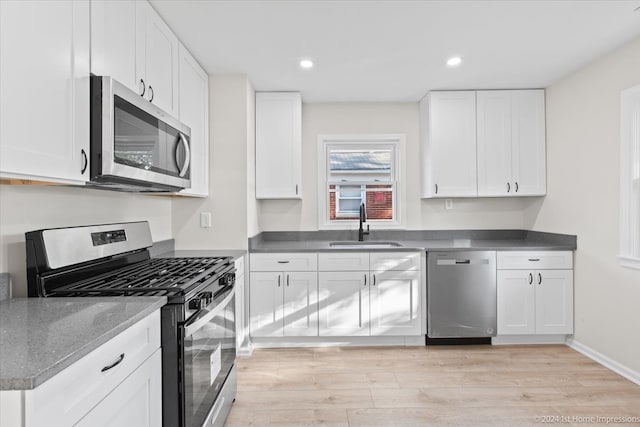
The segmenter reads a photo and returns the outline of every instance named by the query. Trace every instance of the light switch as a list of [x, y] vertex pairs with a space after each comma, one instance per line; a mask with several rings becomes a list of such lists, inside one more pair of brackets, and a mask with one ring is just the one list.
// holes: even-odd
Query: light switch
[[201, 228], [210, 228], [212, 225], [212, 217], [211, 212], [201, 212], [200, 219], [200, 224]]

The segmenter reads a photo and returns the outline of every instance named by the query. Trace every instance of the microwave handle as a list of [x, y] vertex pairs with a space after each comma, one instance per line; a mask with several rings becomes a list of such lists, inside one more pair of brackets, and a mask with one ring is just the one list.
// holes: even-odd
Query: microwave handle
[[190, 148], [188, 143], [186, 139], [182, 133], [179, 133], [179, 138], [180, 142], [184, 145], [185, 151], [185, 159], [183, 165], [181, 166], [177, 164], [178, 155], [178, 151], [180, 147], [180, 144], [177, 145], [176, 150], [175, 156], [176, 160], [176, 164], [179, 170], [179, 176], [182, 177], [185, 175], [190, 163]]

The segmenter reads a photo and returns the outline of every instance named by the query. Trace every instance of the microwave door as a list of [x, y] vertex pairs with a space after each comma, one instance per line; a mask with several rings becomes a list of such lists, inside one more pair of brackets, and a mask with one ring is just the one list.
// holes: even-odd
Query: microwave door
[[161, 171], [166, 162], [164, 150], [165, 140], [164, 132], [160, 132], [158, 128], [158, 120], [138, 111], [128, 103], [121, 101], [116, 97], [115, 107], [114, 140], [113, 162], [139, 169], [143, 171]]

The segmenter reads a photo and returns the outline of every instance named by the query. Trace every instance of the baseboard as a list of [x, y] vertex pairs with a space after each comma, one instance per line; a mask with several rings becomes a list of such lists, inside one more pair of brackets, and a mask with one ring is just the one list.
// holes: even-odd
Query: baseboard
[[368, 337], [286, 337], [280, 338], [276, 337], [270, 338], [252, 337], [251, 340], [253, 348], [281, 348], [304, 347], [326, 347], [341, 346], [345, 347], [358, 346], [425, 346], [424, 334], [420, 336], [390, 336]]
[[548, 344], [566, 344], [566, 335], [502, 335], [491, 338], [492, 345], [518, 345], [529, 344], [533, 345]]
[[622, 376], [636, 384], [640, 385], [640, 373], [631, 369], [587, 346], [572, 338], [568, 338], [566, 344], [567, 346], [579, 352], [600, 364]]

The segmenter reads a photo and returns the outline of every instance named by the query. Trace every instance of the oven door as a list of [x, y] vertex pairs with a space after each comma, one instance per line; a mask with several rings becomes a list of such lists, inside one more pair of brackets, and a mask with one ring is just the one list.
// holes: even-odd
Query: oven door
[[217, 298], [213, 302], [190, 318], [184, 325], [184, 389], [185, 427], [201, 427], [210, 417], [214, 410], [216, 401], [234, 365], [236, 354], [235, 321], [235, 289], [232, 288], [230, 292]]

